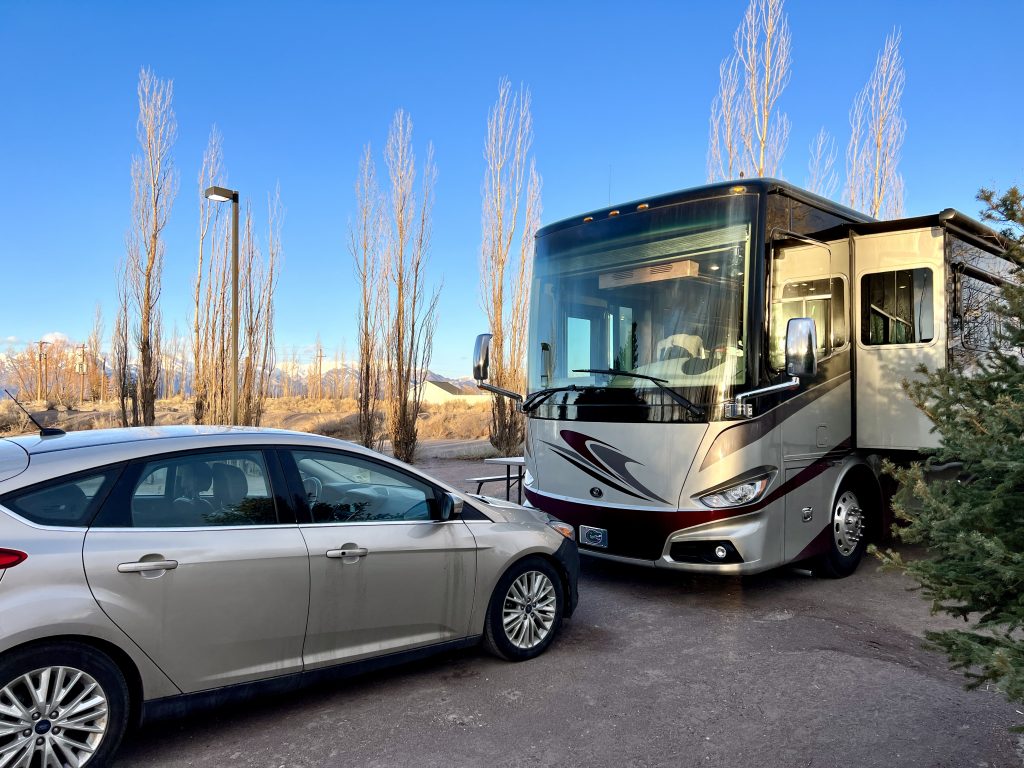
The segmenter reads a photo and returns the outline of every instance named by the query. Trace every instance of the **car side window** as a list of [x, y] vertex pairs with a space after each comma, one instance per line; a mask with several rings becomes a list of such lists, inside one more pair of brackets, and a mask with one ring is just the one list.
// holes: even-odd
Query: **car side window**
[[292, 450], [291, 454], [298, 469], [314, 523], [324, 524], [335, 523], [422, 521], [430, 520], [436, 492], [432, 486], [389, 466], [347, 454], [328, 451]]
[[163, 457], [147, 462], [138, 475], [130, 500], [132, 526], [140, 528], [272, 525], [278, 522], [266, 465], [261, 451], [228, 451]]
[[75, 478], [33, 486], [0, 497], [0, 503], [25, 519], [40, 525], [71, 527], [80, 527], [88, 525], [98, 506], [102, 502], [120, 471], [119, 467], [79, 475]]

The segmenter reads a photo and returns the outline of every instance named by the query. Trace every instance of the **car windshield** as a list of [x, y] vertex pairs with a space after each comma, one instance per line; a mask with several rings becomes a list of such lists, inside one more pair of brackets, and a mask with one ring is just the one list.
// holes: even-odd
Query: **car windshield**
[[[598, 390], [621, 405], [624, 399], [613, 390], [659, 391], [649, 376], [702, 407], [724, 400], [735, 386], [743, 383], [746, 372], [744, 344], [745, 274], [749, 272], [756, 195], [741, 194], [693, 201], [609, 218], [555, 231], [538, 239], [533, 281], [529, 373], [529, 392], [562, 387], [585, 388], [590, 402], [599, 402]], [[695, 411], [683, 409], [689, 420], [695, 419]]]

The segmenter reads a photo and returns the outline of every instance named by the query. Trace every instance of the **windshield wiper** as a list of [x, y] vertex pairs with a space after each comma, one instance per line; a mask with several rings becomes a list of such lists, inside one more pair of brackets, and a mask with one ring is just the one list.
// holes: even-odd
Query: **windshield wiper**
[[583, 391], [588, 388], [573, 384], [566, 386], [539, 390], [527, 396], [523, 402], [521, 408], [524, 413], [532, 412], [552, 395], [561, 392], [572, 391], [570, 392]]
[[574, 369], [573, 373], [587, 373], [617, 376], [623, 376], [651, 381], [687, 411], [698, 418], [704, 418], [704, 409], [696, 405], [673, 389], [667, 386], [668, 380], [658, 378], [625, 370], [615, 369]]

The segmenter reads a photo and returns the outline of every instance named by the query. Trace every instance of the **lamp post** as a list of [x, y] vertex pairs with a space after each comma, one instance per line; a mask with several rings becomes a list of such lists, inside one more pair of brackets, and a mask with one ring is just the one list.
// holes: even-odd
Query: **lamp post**
[[232, 201], [232, 280], [231, 361], [232, 381], [230, 402], [231, 406], [231, 425], [239, 424], [238, 402], [238, 333], [239, 313], [238, 306], [239, 260], [238, 256], [239, 248], [238, 228], [239, 224], [239, 192], [218, 186], [211, 186], [205, 190], [204, 195], [206, 199], [216, 202]]

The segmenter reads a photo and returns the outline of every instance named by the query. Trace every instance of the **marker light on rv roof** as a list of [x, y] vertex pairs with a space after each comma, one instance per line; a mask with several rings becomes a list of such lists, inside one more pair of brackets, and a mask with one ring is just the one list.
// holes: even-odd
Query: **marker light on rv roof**
[[618, 216], [620, 212], [616, 209], [609, 212], [609, 217], [611, 217]]
[[637, 206], [637, 211], [645, 210], [649, 208], [649, 205], [646, 203], [642, 203]]
[[738, 185], [730, 188], [729, 192], [733, 194], [741, 194], [746, 192], [746, 187]]
[[591, 216], [586, 216], [588, 217], [584, 217], [583, 221], [584, 223], [588, 223], [593, 221], [593, 217]]

